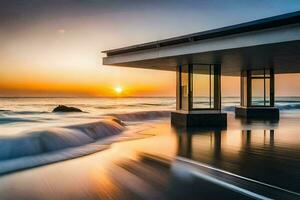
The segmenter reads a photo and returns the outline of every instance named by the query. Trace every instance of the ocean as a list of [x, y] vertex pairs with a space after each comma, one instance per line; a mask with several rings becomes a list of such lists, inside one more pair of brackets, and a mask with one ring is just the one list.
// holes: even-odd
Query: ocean
[[[235, 118], [233, 112], [234, 106], [239, 105], [239, 97], [224, 97], [222, 107], [223, 111], [228, 113], [228, 125], [226, 129], [205, 129], [197, 128], [189, 129], [175, 128], [170, 125], [170, 111], [175, 109], [175, 98], [0, 98], [0, 199], [72, 199], [93, 199], [100, 196], [104, 199], [119, 199], [119, 194], [126, 199], [133, 199], [131, 194], [138, 194], [153, 199], [167, 195], [174, 197], [188, 198], [203, 196], [201, 188], [205, 187], [208, 193], [217, 195], [219, 199], [225, 197], [215, 191], [221, 189], [203, 180], [203, 177], [220, 182], [224, 181], [272, 199], [299, 199], [300, 193], [299, 187], [300, 181], [299, 176], [300, 154], [299, 143], [300, 97], [282, 97], [276, 99], [276, 105], [281, 110], [279, 122], [247, 120]], [[79, 113], [52, 113], [52, 109], [61, 104], [78, 108], [84, 111]], [[198, 103], [202, 103], [202, 99], [198, 99]]]
[[[141, 137], [134, 133], [144, 128], [145, 121], [169, 117], [170, 111], [175, 109], [175, 98], [0, 98], [0, 174], [18, 170], [85, 155], [104, 149], [110, 144], [116, 141], [130, 138]], [[300, 114], [300, 97], [282, 97], [276, 99], [276, 104], [280, 109], [282, 113], [286, 113], [290, 115], [295, 115]], [[222, 109], [229, 113], [234, 111], [234, 106], [239, 105], [239, 97], [224, 97], [222, 100]], [[80, 109], [84, 112], [72, 113], [53, 113], [52, 110], [59, 105], [63, 105], [75, 107]]]

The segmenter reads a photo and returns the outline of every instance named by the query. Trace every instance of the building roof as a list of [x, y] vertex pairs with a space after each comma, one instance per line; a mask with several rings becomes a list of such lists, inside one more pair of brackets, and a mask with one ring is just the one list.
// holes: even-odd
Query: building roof
[[235, 25], [167, 39], [163, 40], [115, 49], [102, 52], [107, 54], [103, 59], [103, 64], [107, 65], [140, 68], [175, 71], [178, 65], [193, 64], [221, 64], [221, 75], [238, 76], [242, 70], [253, 69], [273, 68], [275, 73], [300, 73], [300, 11], [295, 12], [254, 21]]
[[200, 32], [181, 36], [145, 43], [120, 48], [102, 51], [102, 53], [106, 53], [108, 57], [109, 56], [116, 55], [133, 52], [144, 50], [152, 49], [169, 46], [180, 44], [187, 43], [195, 41], [210, 39], [242, 33], [272, 28], [298, 23], [300, 22], [300, 11], [295, 12], [271, 17], [239, 24]]

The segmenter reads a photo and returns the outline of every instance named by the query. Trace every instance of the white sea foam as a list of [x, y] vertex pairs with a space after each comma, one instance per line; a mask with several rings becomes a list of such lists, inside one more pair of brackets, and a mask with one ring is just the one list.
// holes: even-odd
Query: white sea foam
[[[175, 98], [122, 98], [118, 99], [100, 98], [12, 98], [0, 98], [0, 173], [5, 173], [11, 171], [17, 170], [81, 156], [104, 149], [111, 143], [120, 139], [125, 132], [132, 131], [121, 122], [139, 127], [147, 120], [154, 120], [163, 117], [170, 117], [170, 111], [165, 111], [161, 109], [175, 110]], [[276, 105], [284, 112], [299, 112], [300, 98], [277, 98]], [[52, 113], [53, 108], [60, 104], [77, 107], [86, 112], [84, 113]], [[230, 112], [234, 111], [234, 107], [239, 104], [239, 98], [225, 98], [222, 99], [223, 105], [223, 109]], [[131, 138], [137, 137], [131, 134]], [[89, 123], [96, 120], [98, 122]]]
[[62, 127], [55, 127], [44, 129], [40, 129], [23, 133], [14, 137], [0, 138], [0, 174], [4, 174], [10, 172], [42, 165], [59, 161], [78, 157], [96, 152], [107, 148], [112, 143], [117, 141], [145, 137], [145, 135], [139, 135], [136, 133], [145, 128], [144, 123], [128, 128], [123, 121], [130, 121], [135, 120], [139, 121], [144, 120], [150, 120], [168, 116], [170, 112], [154, 111], [149, 112], [139, 112], [115, 115], [106, 118], [96, 122]]
[[126, 121], [137, 121], [148, 120], [152, 120], [158, 118], [165, 117], [169, 117], [170, 115], [170, 111], [142, 111], [138, 112], [125, 113], [119, 114], [111, 114], [111, 116], [113, 116], [121, 120]]
[[0, 139], [0, 161], [11, 159], [27, 156], [35, 155], [59, 150], [71, 147], [81, 146], [87, 144], [92, 143], [100, 139], [118, 134], [122, 132], [126, 128], [116, 121], [112, 120], [103, 120], [98, 122], [78, 125], [66, 127], [57, 127], [51, 128], [44, 130], [37, 130], [25, 133], [19, 136], [7, 138]]

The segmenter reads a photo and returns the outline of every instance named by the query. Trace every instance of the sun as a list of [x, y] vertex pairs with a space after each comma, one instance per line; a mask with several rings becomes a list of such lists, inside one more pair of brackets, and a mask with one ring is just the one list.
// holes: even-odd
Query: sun
[[121, 94], [123, 92], [123, 88], [120, 86], [116, 86], [114, 89], [114, 90], [117, 94]]

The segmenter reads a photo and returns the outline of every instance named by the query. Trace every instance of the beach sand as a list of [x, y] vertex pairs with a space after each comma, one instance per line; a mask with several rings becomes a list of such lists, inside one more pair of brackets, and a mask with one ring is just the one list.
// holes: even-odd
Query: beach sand
[[[293, 194], [288, 191], [300, 192], [299, 183], [299, 171], [300, 131], [298, 123], [300, 117], [283, 116], [279, 123], [244, 121], [235, 118], [230, 113], [228, 129], [224, 130], [176, 129], [170, 126], [169, 119], [144, 122], [151, 126], [139, 134], [150, 136], [142, 139], [119, 142], [113, 144], [106, 150], [86, 156], [5, 175], [0, 178], [0, 199], [47, 199], [51, 200], [60, 199], [181, 199], [183, 194], [186, 199], [198, 199], [200, 194], [222, 195], [236, 195], [239, 199], [241, 194], [227, 193], [221, 189], [217, 190], [203, 174], [208, 174], [218, 180], [217, 185], [227, 181], [235, 182], [239, 186], [249, 188], [250, 191], [257, 191], [264, 195], [268, 194], [297, 198], [298, 194]], [[278, 190], [273, 188], [266, 190], [264, 185], [249, 182], [236, 177], [198, 165], [198, 163], [205, 164], [284, 189], [289, 191]], [[185, 162], [186, 157], [196, 163]], [[250, 198], [244, 195], [245, 199]]]

